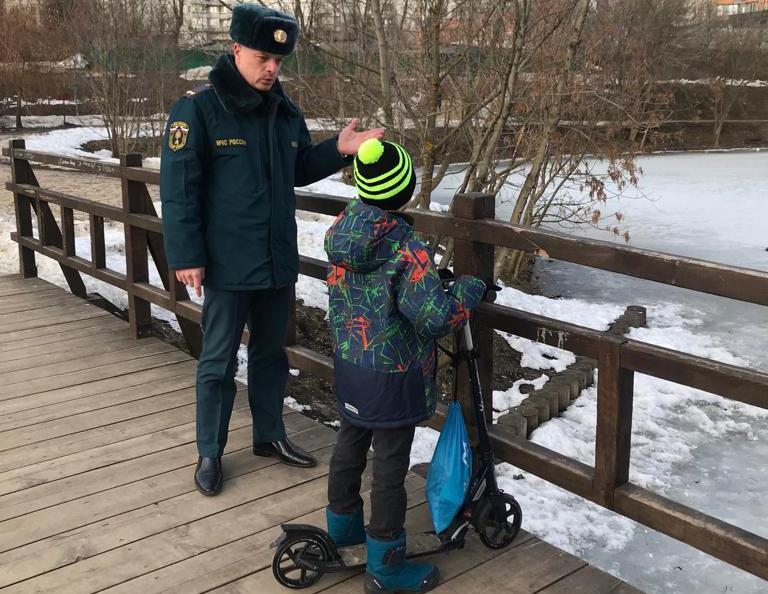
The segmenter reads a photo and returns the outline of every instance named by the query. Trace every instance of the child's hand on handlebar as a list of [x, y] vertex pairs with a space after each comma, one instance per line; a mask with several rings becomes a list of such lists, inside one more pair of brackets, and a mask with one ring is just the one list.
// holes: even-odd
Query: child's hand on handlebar
[[[449, 290], [456, 278], [452, 269], [448, 268], [438, 268], [438, 274], [445, 290]], [[484, 299], [488, 297], [489, 293], [494, 292], [498, 292], [502, 290], [502, 287], [498, 285], [493, 279], [485, 280], [481, 279], [485, 286]]]

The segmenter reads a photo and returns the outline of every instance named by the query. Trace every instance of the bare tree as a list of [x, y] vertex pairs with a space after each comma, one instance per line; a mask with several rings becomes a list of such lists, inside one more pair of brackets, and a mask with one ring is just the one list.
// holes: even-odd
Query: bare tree
[[94, 102], [103, 118], [113, 155], [118, 156], [134, 150], [141, 136], [159, 138], [163, 116], [152, 117], [166, 110], [169, 100], [178, 93], [177, 48], [180, 28], [179, 19], [183, 14], [183, 2], [174, 2], [171, 12], [167, 4], [144, 0], [78, 0], [78, 5], [65, 25], [76, 45], [86, 57], [90, 66], [86, 76]]
[[[526, 225], [559, 224], [565, 225], [592, 224], [623, 235], [620, 213], [602, 213], [611, 186], [619, 189], [636, 181], [639, 173], [634, 164], [634, 150], [645, 141], [648, 131], [669, 116], [665, 97], [656, 80], [675, 52], [688, 15], [687, 0], [661, 0], [651, 9], [642, 0], [315, 0], [300, 2], [282, 2], [280, 8], [295, 12], [303, 30], [296, 59], [287, 71], [291, 86], [302, 94], [304, 104], [317, 117], [363, 115], [365, 125], [385, 125], [391, 136], [409, 147], [422, 167], [420, 190], [412, 205], [429, 208], [432, 194], [455, 163], [465, 163], [460, 191], [514, 192], [511, 221]], [[496, 270], [519, 271], [520, 254], [500, 254]], [[589, 158], [605, 157], [608, 164], [598, 169]], [[446, 265], [451, 258], [451, 242], [444, 242]]]
[[26, 87], [33, 70], [34, 63], [45, 58], [42, 40], [40, 22], [38, 18], [37, 3], [31, 1], [25, 2], [18, 2], [11, 5], [1, 5], [2, 11], [0, 21], [0, 54], [2, 58], [3, 71], [8, 78], [15, 93], [16, 105], [15, 115], [16, 119], [15, 125], [17, 129], [23, 128], [22, 115]]
[[719, 147], [724, 124], [735, 106], [744, 99], [745, 91], [757, 76], [765, 50], [764, 45], [768, 37], [762, 27], [731, 27], [724, 24], [711, 30], [711, 40], [708, 46], [709, 63], [713, 74], [707, 85], [710, 93], [710, 106], [713, 119], [713, 145]]

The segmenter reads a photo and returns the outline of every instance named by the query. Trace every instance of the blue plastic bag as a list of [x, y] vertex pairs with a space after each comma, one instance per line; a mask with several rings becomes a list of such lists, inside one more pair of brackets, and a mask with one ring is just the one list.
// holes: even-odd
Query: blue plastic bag
[[449, 406], [448, 413], [434, 452], [427, 478], [426, 493], [435, 531], [439, 534], [448, 527], [464, 502], [469, 485], [472, 469], [472, 451], [460, 404], [454, 401]]

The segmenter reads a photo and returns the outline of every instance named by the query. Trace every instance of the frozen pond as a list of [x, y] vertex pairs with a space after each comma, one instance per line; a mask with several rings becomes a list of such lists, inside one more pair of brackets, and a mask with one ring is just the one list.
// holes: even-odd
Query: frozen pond
[[[602, 210], [620, 209], [625, 216], [632, 246], [768, 271], [768, 191], [764, 180], [768, 169], [768, 151], [670, 154], [645, 157], [638, 161], [644, 172], [638, 188]], [[546, 295], [620, 306], [633, 304], [649, 306], [650, 318], [660, 324], [663, 310], [673, 311], [678, 323], [653, 336], [655, 343], [768, 372], [768, 307], [757, 306], [556, 261], [538, 263], [535, 273]], [[765, 496], [768, 485], [768, 423], [765, 416], [757, 417], [741, 409], [726, 421], [718, 420], [717, 403], [699, 406], [709, 422], [742, 424], [750, 429], [732, 432], [723, 429], [713, 438], [705, 433], [706, 424], [687, 428], [684, 414], [659, 419], [656, 429], [664, 438], [656, 447], [673, 449], [677, 439], [691, 449], [688, 459], [672, 467], [673, 480], [658, 490], [666, 496], [768, 538]], [[637, 524], [630, 539], [617, 552], [597, 541], [590, 543], [571, 541], [567, 544], [587, 560], [623, 578], [647, 592], [682, 593], [696, 592], [756, 594], [768, 591], [767, 583]], [[459, 180], [457, 175], [444, 181], [440, 201], [446, 201]], [[577, 232], [597, 239], [614, 240], [609, 234], [591, 229]], [[500, 219], [510, 211], [511, 204], [503, 198], [496, 208]], [[646, 339], [641, 332], [632, 337]]]

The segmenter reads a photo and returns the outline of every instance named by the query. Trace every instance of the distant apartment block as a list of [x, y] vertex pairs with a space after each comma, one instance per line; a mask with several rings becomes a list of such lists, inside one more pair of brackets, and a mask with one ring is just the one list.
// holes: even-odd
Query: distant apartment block
[[717, 14], [721, 16], [727, 16], [759, 12], [768, 11], [768, 0], [717, 0]]

